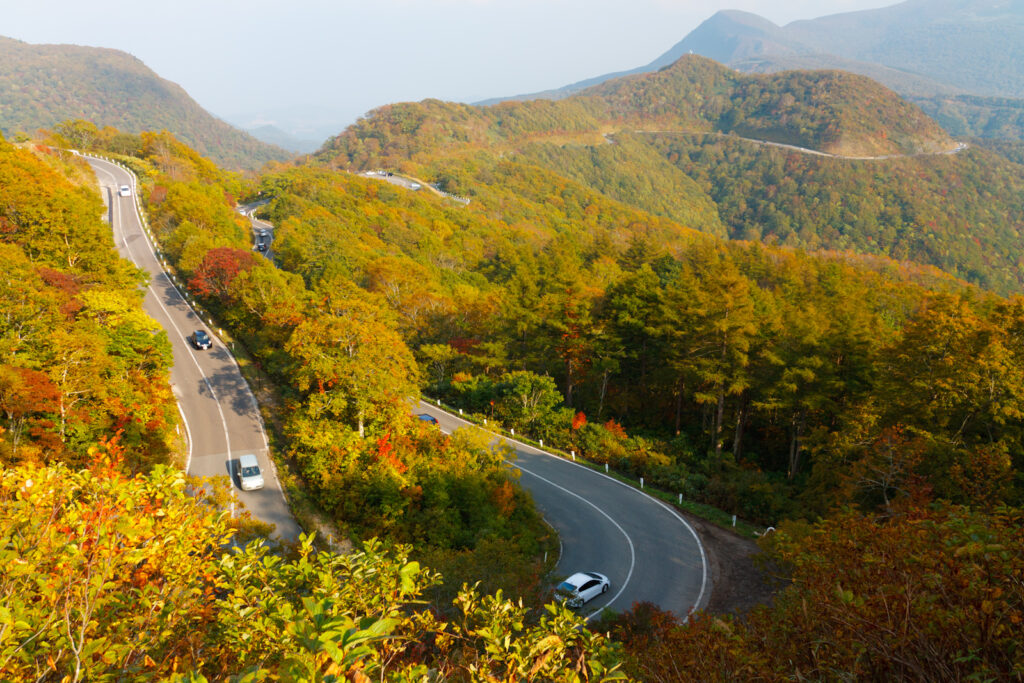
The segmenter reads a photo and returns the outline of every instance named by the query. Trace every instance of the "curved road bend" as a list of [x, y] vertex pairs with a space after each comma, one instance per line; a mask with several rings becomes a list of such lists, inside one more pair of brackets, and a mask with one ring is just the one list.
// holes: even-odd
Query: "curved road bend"
[[[171, 370], [171, 386], [178, 400], [188, 438], [188, 474], [198, 476], [230, 476], [234, 494], [257, 519], [276, 525], [275, 534], [286, 540], [296, 540], [301, 530], [290, 513], [274, 468], [256, 402], [233, 357], [214, 335], [214, 347], [206, 351], [195, 350], [185, 338], [194, 330], [207, 327], [185, 301], [162, 268], [143, 230], [134, 204], [136, 191], [134, 176], [115, 164], [91, 157], [85, 157], [96, 173], [118, 252], [148, 273], [151, 282], [145, 293], [144, 308], [167, 332], [173, 348], [174, 365]], [[237, 458], [244, 453], [255, 453], [264, 473], [265, 489], [243, 492], [237, 486]], [[132, 197], [120, 197], [117, 190], [122, 185], [132, 186]]]
[[[520, 483], [531, 493], [538, 508], [559, 534], [563, 548], [556, 570], [563, 576], [579, 571], [597, 571], [610, 577], [611, 590], [584, 606], [588, 618], [607, 606], [618, 611], [629, 609], [635, 601], [649, 601], [685, 619], [691, 610], [706, 607], [711, 589], [705, 553], [695, 531], [673, 509], [631, 487], [590, 469], [513, 440], [501, 439], [516, 451], [517, 460], [509, 465], [521, 471]], [[435, 416], [446, 433], [472, 424], [422, 401], [416, 410]]]

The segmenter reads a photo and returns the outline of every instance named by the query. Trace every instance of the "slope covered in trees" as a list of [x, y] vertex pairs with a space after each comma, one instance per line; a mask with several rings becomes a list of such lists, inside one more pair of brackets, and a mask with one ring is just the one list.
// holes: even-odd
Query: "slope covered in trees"
[[[492, 197], [505, 191], [494, 166], [541, 168], [619, 202], [714, 235], [825, 250], [847, 250], [928, 264], [1001, 293], [1018, 292], [1024, 282], [1016, 246], [1022, 215], [1021, 169], [1011, 155], [1003, 158], [976, 148], [951, 154], [930, 153], [955, 147], [920, 111], [864, 78], [826, 73], [795, 72], [767, 77], [745, 77], [701, 58], [688, 57], [657, 73], [611, 81], [564, 100], [505, 103], [487, 108], [430, 101], [381, 108], [329, 142], [317, 157], [322, 164], [349, 169], [384, 166], [399, 169], [493, 209]], [[760, 144], [750, 138], [775, 141], [866, 158], [848, 160]]]
[[484, 437], [467, 432], [448, 437], [411, 416], [408, 398], [417, 394], [419, 370], [401, 332], [405, 320], [388, 306], [386, 291], [366, 292], [347, 280], [345, 272], [326, 262], [321, 278], [306, 280], [253, 255], [248, 224], [234, 209], [235, 197], [247, 189], [240, 177], [224, 172], [167, 134], [142, 134], [140, 156], [126, 160], [141, 174], [140, 195], [145, 198], [152, 226], [168, 258], [201, 301], [244, 343], [260, 367], [279, 385], [283, 397], [274, 416], [282, 452], [301, 477], [303, 491], [295, 493], [354, 542], [376, 536], [414, 545], [415, 556], [450, 577], [446, 584], [433, 590], [449, 596], [461, 582], [482, 580], [485, 590], [503, 589], [535, 601], [544, 596], [542, 557], [554, 540], [503, 463], [504, 454], [490, 451]]
[[612, 680], [620, 652], [557, 608], [530, 613], [503, 599], [449, 588], [447, 605], [432, 587], [434, 612], [417, 605], [435, 580], [409, 557], [437, 558], [459, 577], [474, 573], [523, 595], [536, 583], [515, 565], [539, 549], [528, 499], [520, 498], [481, 439], [442, 435], [410, 420], [406, 398], [423, 384], [467, 409], [694, 498], [766, 523], [791, 518], [769, 542], [787, 586], [772, 606], [743, 620], [697, 618], [684, 627], [643, 607], [603, 626], [625, 642], [630, 672], [645, 680], [829, 677], [1011, 677], [1020, 673], [1020, 650], [1013, 631], [1021, 614], [1019, 516], [1024, 404], [1024, 302], [979, 291], [934, 269], [890, 260], [721, 240], [639, 212], [535, 166], [476, 157], [480, 176], [500, 179], [469, 205], [318, 167], [279, 167], [261, 180], [283, 269], [251, 256], [245, 227], [230, 206], [245, 186], [166, 135], [143, 135], [139, 168], [154, 227], [178, 270], [286, 389], [285, 446], [317, 502], [356, 537], [376, 533], [415, 545], [386, 551], [374, 544], [343, 558], [301, 547], [297, 561], [268, 556], [263, 544], [223, 554], [227, 533], [212, 506], [187, 496], [181, 478], [159, 467], [147, 479], [124, 474], [118, 443], [101, 442], [87, 471], [9, 467], [0, 484], [9, 571], [0, 580], [9, 609], [0, 618], [18, 638], [0, 642], [0, 665], [14, 677], [79, 671], [84, 677], [196, 674], [216, 678], [242, 673], [284, 679], [320, 674], [393, 680], [433, 674], [455, 680]]
[[231, 168], [257, 169], [267, 161], [287, 159], [291, 154], [248, 135], [206, 112], [179, 86], [159, 77], [137, 59], [120, 51], [71, 45], [33, 45], [0, 36], [0, 130], [10, 138], [19, 132], [33, 137], [39, 128], [50, 128], [67, 119], [87, 119], [99, 127], [112, 126], [126, 133], [167, 130], [224, 166]]
[[429, 100], [382, 107], [327, 142], [317, 158], [339, 168], [357, 169], [396, 165], [471, 147], [492, 147], [499, 151], [517, 148], [522, 143], [540, 139], [555, 143], [601, 144], [603, 134], [621, 130], [721, 132], [803, 146], [827, 152], [855, 155], [935, 152], [954, 148], [947, 135], [918, 109], [867, 78], [838, 72], [797, 72], [764, 76], [744, 76], [707, 59], [690, 55], [656, 73], [609, 81], [561, 101], [506, 102], [487, 108]]
[[61, 461], [81, 464], [100, 437], [121, 430], [123, 442], [139, 455], [131, 464], [140, 468], [169, 460], [177, 415], [167, 381], [171, 350], [165, 335], [141, 309], [141, 274], [116, 256], [109, 227], [100, 219], [103, 207], [88, 175], [55, 157], [39, 156], [0, 140], [0, 249], [4, 266], [0, 283], [0, 464]]
[[[284, 268], [298, 272], [315, 288], [341, 277], [383, 297], [422, 365], [422, 380], [457, 404], [563, 446], [748, 517], [772, 524], [779, 516], [827, 509], [838, 497], [887, 496], [900, 486], [892, 480], [877, 489], [860, 490], [862, 468], [875, 467], [876, 449], [894, 437], [906, 449], [928, 454], [901, 467], [902, 476], [924, 476], [944, 495], [959, 501], [966, 493], [964, 473], [991, 457], [993, 470], [975, 481], [999, 500], [1018, 501], [1018, 436], [1009, 416], [1021, 408], [1014, 371], [1021, 348], [996, 341], [1014, 337], [1018, 304], [979, 294], [931, 269], [837, 254], [817, 256], [748, 244], [718, 242], [694, 233], [681, 233], [669, 249], [647, 239], [640, 223], [623, 227], [618, 242], [600, 229], [520, 233], [490, 222], [485, 207], [473, 212], [360, 178], [297, 168], [264, 179], [264, 190], [275, 194], [268, 213], [278, 227], [276, 247]], [[972, 384], [979, 368], [1008, 353], [1006, 373]], [[526, 391], [542, 409], [519, 414], [505, 403]], [[973, 403], [984, 382], [1000, 387], [991, 402]], [[944, 399], [931, 394], [931, 382], [952, 383]], [[935, 353], [946, 362], [944, 378], [932, 377]], [[538, 379], [527, 381], [514, 373], [525, 369]], [[474, 237], [490, 231], [486, 245]], [[646, 438], [627, 438], [636, 429]]]

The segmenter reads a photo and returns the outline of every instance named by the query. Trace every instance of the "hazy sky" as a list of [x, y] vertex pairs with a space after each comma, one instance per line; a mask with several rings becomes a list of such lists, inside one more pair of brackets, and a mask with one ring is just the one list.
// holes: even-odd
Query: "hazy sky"
[[115, 48], [134, 54], [160, 75], [181, 85], [204, 107], [225, 119], [244, 124], [263, 117], [294, 129], [298, 122], [340, 129], [363, 113], [382, 104], [433, 97], [467, 102], [558, 87], [593, 76], [643, 65], [659, 56], [719, 9], [745, 9], [782, 24], [798, 19], [895, 4], [895, 0], [513, 0], [133, 0], [97, 3], [80, 0], [0, 0], [0, 34], [32, 43], [69, 43]]

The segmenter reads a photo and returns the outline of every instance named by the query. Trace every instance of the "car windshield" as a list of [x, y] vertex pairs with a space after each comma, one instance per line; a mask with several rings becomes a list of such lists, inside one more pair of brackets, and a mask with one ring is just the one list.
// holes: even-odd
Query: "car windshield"
[[208, 338], [205, 332], [200, 330], [195, 332], [195, 339], [199, 342], [205, 342]]
[[556, 590], [559, 591], [569, 593], [571, 594], [576, 592], [576, 586], [573, 585], [567, 582], [563, 582], [559, 584]]
[[241, 477], [251, 477], [260, 476], [260, 471], [258, 466], [251, 466], [247, 467], [242, 467], [241, 472]]

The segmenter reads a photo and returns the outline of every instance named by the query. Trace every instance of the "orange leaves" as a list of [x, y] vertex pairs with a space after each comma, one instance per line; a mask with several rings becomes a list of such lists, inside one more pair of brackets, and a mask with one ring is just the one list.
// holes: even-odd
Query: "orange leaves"
[[574, 417], [571, 424], [571, 429], [574, 431], [579, 429], [586, 425], [587, 422], [585, 414], [581, 411], [578, 411]]
[[494, 505], [499, 515], [504, 518], [509, 518], [516, 508], [515, 497], [515, 489], [511, 483], [507, 481], [503, 481], [491, 491], [491, 501]]
[[377, 440], [375, 459], [379, 462], [384, 462], [399, 474], [406, 472], [408, 468], [397, 456], [394, 445], [390, 443], [390, 432], [387, 432]]
[[609, 419], [604, 425], [605, 430], [617, 439], [624, 440], [627, 438], [627, 434], [624, 428], [617, 422], [613, 419]]

